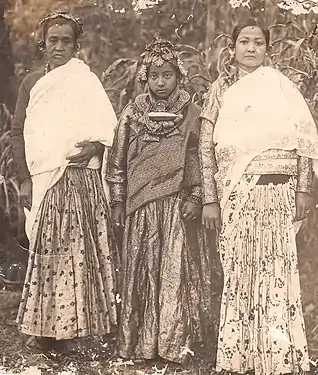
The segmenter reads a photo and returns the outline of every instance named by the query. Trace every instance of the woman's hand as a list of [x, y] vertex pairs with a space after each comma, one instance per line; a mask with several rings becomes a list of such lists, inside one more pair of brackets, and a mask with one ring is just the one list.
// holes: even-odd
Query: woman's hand
[[201, 205], [197, 204], [187, 200], [183, 205], [182, 208], [182, 216], [184, 220], [189, 220], [198, 218], [201, 215], [202, 209]]
[[221, 230], [221, 224], [222, 226], [221, 217], [221, 212], [220, 207], [218, 203], [210, 203], [212, 204], [207, 204], [203, 206], [202, 216], [202, 220], [205, 227], [210, 230], [219, 231]]
[[92, 157], [96, 155], [98, 151], [96, 146], [94, 142], [84, 141], [75, 145], [75, 147], [79, 148], [83, 148], [82, 149], [79, 153], [72, 156], [67, 157], [67, 161], [68, 160], [73, 164], [77, 164], [79, 167], [86, 168], [88, 164]]
[[30, 212], [32, 205], [32, 183], [31, 179], [25, 179], [22, 183], [20, 189], [20, 197], [22, 206], [29, 210]]
[[113, 207], [112, 208], [112, 219], [116, 228], [124, 227], [125, 221], [125, 207], [120, 205]]
[[313, 209], [314, 204], [313, 199], [308, 193], [302, 192], [296, 192], [295, 198], [296, 202], [296, 210], [295, 221], [301, 221], [308, 217], [309, 212]]

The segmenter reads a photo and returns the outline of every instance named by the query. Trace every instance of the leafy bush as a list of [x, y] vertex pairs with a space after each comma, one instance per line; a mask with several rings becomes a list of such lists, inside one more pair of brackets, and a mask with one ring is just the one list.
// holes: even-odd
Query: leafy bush
[[[307, 29], [306, 25], [299, 25], [293, 22], [286, 25], [277, 25], [281, 30], [281, 36], [272, 44], [279, 46], [275, 49], [279, 51], [272, 56], [275, 65], [293, 81], [297, 84], [299, 88], [306, 100], [310, 108], [317, 125], [318, 125], [318, 95], [317, 91], [318, 85], [318, 76], [317, 72], [318, 58], [318, 25], [313, 25], [312, 31]], [[308, 244], [317, 246], [318, 240], [318, 210], [316, 207], [304, 226], [301, 234], [303, 241]], [[316, 204], [318, 201], [318, 181], [315, 177], [313, 189], [313, 197]]]
[[22, 234], [22, 229], [24, 218], [20, 205], [19, 191], [16, 174], [13, 161], [12, 148], [10, 141], [10, 133], [12, 117], [4, 104], [0, 104], [0, 262], [12, 255], [8, 253], [12, 250], [11, 244], [14, 237], [19, 238]]

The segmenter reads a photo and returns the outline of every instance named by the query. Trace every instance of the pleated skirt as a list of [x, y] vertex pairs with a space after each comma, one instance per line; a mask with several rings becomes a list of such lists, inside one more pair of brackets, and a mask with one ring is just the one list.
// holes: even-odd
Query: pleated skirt
[[241, 373], [254, 370], [256, 375], [296, 373], [309, 370], [309, 361], [302, 308], [296, 242], [296, 233], [293, 220], [295, 213], [295, 182], [293, 178], [283, 184], [256, 185], [250, 189], [254, 177], [244, 176], [231, 196], [224, 210], [223, 228], [220, 238], [220, 253], [224, 276], [224, 286], [221, 305], [217, 358], [217, 371], [224, 370]]
[[204, 242], [200, 218], [187, 223], [182, 219], [181, 212], [182, 201], [178, 193], [149, 203], [139, 209], [127, 218], [123, 242], [121, 310], [119, 336], [119, 355], [125, 358], [152, 359], [158, 356], [167, 360], [177, 362], [182, 362], [187, 359], [195, 341], [200, 341], [204, 335], [205, 323], [211, 314], [210, 305], [211, 289], [209, 254]]
[[108, 207], [98, 171], [90, 169], [70, 168], [65, 171], [61, 179], [51, 188], [47, 192], [42, 202], [34, 224], [27, 272], [17, 319], [22, 333], [35, 336], [50, 337], [60, 340], [93, 335], [103, 335], [110, 332], [113, 325], [117, 324], [116, 298], [117, 286], [117, 276], [116, 272], [118, 255], [110, 222]]

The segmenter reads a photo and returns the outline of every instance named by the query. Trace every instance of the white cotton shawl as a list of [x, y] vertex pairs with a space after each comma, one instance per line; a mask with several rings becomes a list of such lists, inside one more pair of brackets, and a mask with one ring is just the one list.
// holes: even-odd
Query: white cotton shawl
[[[41, 203], [47, 190], [51, 187], [60, 179], [69, 163], [67, 157], [77, 153], [81, 150], [74, 146], [80, 141], [98, 141], [105, 146], [104, 158], [102, 168], [102, 174], [106, 169], [107, 149], [112, 143], [114, 131], [117, 121], [113, 108], [98, 78], [85, 63], [78, 59], [73, 58], [66, 64], [53, 70], [41, 78], [31, 90], [29, 104], [26, 111], [26, 118], [24, 128], [24, 134], [27, 164], [31, 175], [33, 186], [33, 198], [31, 212], [27, 212], [26, 229], [28, 237], [30, 238], [34, 221]], [[101, 161], [95, 156], [89, 163], [88, 168], [97, 169], [101, 167]], [[107, 187], [103, 177], [103, 184], [107, 194]]]
[[214, 140], [217, 144], [216, 151], [219, 170], [215, 176], [218, 183], [221, 199], [221, 206], [223, 207], [233, 189], [243, 175], [248, 164], [257, 156], [269, 149], [296, 150], [298, 155], [314, 159], [314, 168], [317, 174], [318, 168], [318, 137], [317, 128], [306, 102], [296, 87], [288, 78], [278, 71], [269, 67], [261, 67], [254, 72], [242, 77], [225, 92], [223, 99], [223, 104], [214, 130]]

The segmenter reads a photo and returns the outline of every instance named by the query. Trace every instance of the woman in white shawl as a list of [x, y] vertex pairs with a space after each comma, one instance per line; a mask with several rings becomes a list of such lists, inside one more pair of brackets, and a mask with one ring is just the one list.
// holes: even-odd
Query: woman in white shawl
[[313, 168], [318, 158], [318, 140], [317, 129], [305, 100], [291, 81], [272, 67], [262, 67], [269, 44], [269, 30], [260, 27], [257, 20], [253, 19], [233, 30], [233, 51], [235, 63], [231, 72], [222, 75], [211, 85], [201, 114], [202, 122], [199, 153], [201, 161], [204, 203], [203, 220], [207, 228], [218, 232], [218, 246], [224, 274], [224, 285], [221, 305], [217, 357], [217, 371], [244, 373], [253, 371], [257, 374], [275, 374], [296, 373], [309, 370], [309, 362], [301, 300], [296, 243], [296, 234], [302, 221], [306, 218], [311, 208], [311, 192]]
[[22, 297], [17, 319], [21, 332], [31, 336], [28, 345], [50, 350], [57, 342], [64, 343], [71, 338], [107, 334], [117, 322], [115, 297], [116, 287], [116, 268], [117, 254], [109, 216], [106, 186], [101, 179], [107, 154], [107, 147], [111, 146], [116, 119], [112, 106], [100, 82], [85, 63], [73, 57], [76, 51], [78, 38], [82, 32], [82, 26], [79, 20], [64, 12], [49, 14], [42, 22], [43, 32], [42, 44], [48, 61], [44, 72], [32, 72], [23, 81], [19, 93], [12, 132], [12, 141], [15, 159], [21, 184], [21, 197], [26, 213], [26, 231], [29, 238], [30, 257]]

